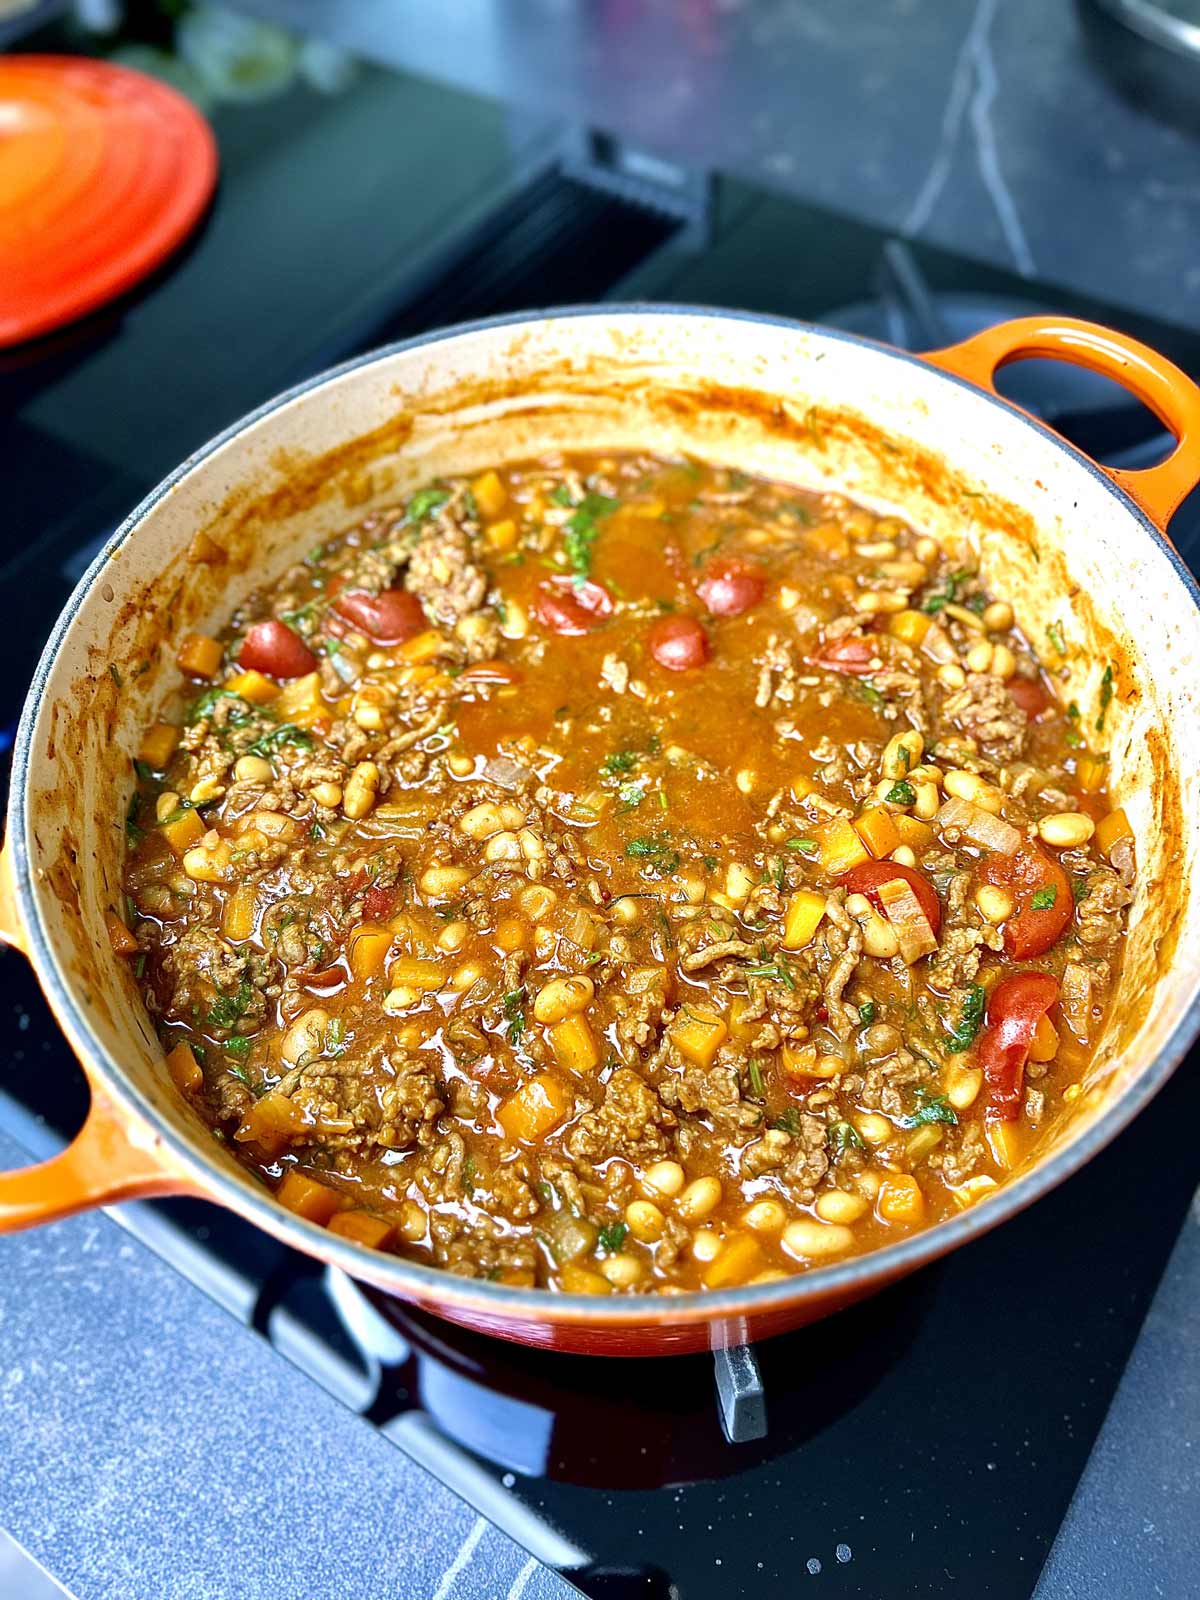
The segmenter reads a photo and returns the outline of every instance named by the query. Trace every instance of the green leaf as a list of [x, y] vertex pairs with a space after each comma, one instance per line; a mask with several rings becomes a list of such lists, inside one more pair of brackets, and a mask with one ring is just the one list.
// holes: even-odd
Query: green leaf
[[948, 575], [942, 590], [929, 595], [923, 600], [921, 609], [928, 614], [938, 614], [948, 603], [958, 603], [962, 586], [974, 575], [969, 569], [960, 569]]
[[235, 995], [219, 995], [209, 1012], [206, 1020], [212, 1026], [229, 1030], [246, 1013], [253, 998], [253, 990], [247, 979], [242, 979]]
[[749, 1060], [747, 1067], [747, 1074], [751, 1089], [755, 1097], [761, 1099], [764, 1095], [764, 1083], [762, 1069], [762, 1063], [759, 1058], [755, 1057]]
[[827, 1143], [836, 1162], [850, 1150], [864, 1150], [864, 1140], [850, 1121], [843, 1120], [834, 1123], [830, 1126], [827, 1136]]
[[606, 1225], [599, 1230], [599, 1242], [605, 1251], [610, 1254], [614, 1254], [620, 1251], [628, 1230], [625, 1221], [615, 1221]]
[[669, 830], [661, 830], [656, 833], [635, 837], [628, 842], [624, 852], [627, 857], [644, 861], [649, 869], [659, 876], [667, 876], [676, 871], [680, 863], [680, 854], [670, 847], [672, 837]]
[[1113, 697], [1114, 669], [1110, 663], [1105, 669], [1101, 682], [1100, 695], [1100, 712], [1095, 724], [1096, 731], [1103, 732], [1108, 709]]
[[222, 1047], [226, 1053], [239, 1057], [247, 1055], [253, 1047], [254, 1040], [251, 1036], [241, 1035], [236, 1035], [225, 1041]]
[[578, 583], [587, 578], [591, 570], [592, 548], [600, 530], [598, 526], [599, 520], [615, 511], [621, 503], [616, 499], [589, 491], [575, 509], [573, 514], [563, 527], [564, 550], [568, 564]]
[[925, 1086], [917, 1086], [914, 1093], [918, 1103], [917, 1109], [910, 1115], [898, 1119], [900, 1127], [911, 1129], [934, 1124], [958, 1125], [958, 1118], [945, 1096], [936, 1094]]
[[418, 491], [410, 498], [406, 510], [407, 520], [411, 522], [422, 522], [451, 497], [445, 488], [428, 487]]
[[1046, 631], [1047, 638], [1060, 656], [1066, 656], [1066, 649], [1064, 637], [1060, 625], [1056, 622], [1047, 626]]
[[1090, 883], [1086, 877], [1081, 876], [1073, 878], [1071, 887], [1074, 901], [1078, 903], [1086, 899], [1090, 891]]
[[118, 688], [124, 688], [124, 683], [123, 676], [115, 663], [109, 663], [108, 668], [109, 673]]
[[859, 1007], [859, 1017], [861, 1026], [868, 1026], [874, 1022], [877, 1012], [877, 1008], [876, 1004], [873, 1000], [865, 1003]]
[[782, 958], [777, 958], [773, 961], [761, 963], [757, 965], [745, 967], [743, 971], [747, 977], [763, 977], [783, 984], [790, 992], [795, 990], [795, 980], [790, 968]]
[[261, 757], [267, 757], [274, 751], [286, 746], [292, 746], [304, 749], [311, 749], [313, 741], [309, 733], [295, 725], [288, 723], [269, 730], [247, 746], [247, 753]]
[[981, 985], [971, 985], [963, 1004], [958, 1025], [951, 1033], [946, 1045], [948, 1053], [960, 1053], [968, 1049], [977, 1036], [982, 1025], [986, 1006], [986, 993]]
[[801, 1128], [800, 1112], [795, 1106], [789, 1106], [769, 1124], [771, 1128], [778, 1131], [783, 1131], [794, 1135], [799, 1133]]
[[600, 768], [602, 775], [610, 777], [630, 772], [636, 764], [638, 759], [638, 753], [631, 749], [611, 753], [605, 759]]
[[517, 989], [504, 994], [502, 1002], [504, 1015], [507, 1020], [506, 1036], [510, 1044], [516, 1046], [524, 1034], [527, 1024], [524, 1008], [528, 995], [527, 988], [523, 985]]
[[894, 784], [884, 797], [885, 802], [897, 805], [905, 806], [914, 804], [916, 799], [914, 787], [907, 779], [903, 779]]
[[188, 812], [196, 809], [190, 800], [183, 798], [175, 808], [165, 816], [156, 822], [156, 826], [163, 827], [179, 822]]
[[1031, 906], [1033, 910], [1047, 910], [1053, 908], [1057, 899], [1057, 887], [1051, 883], [1039, 889], [1032, 895]]
[[139, 825], [138, 820], [140, 801], [140, 797], [136, 791], [132, 794], [125, 816], [125, 831], [128, 849], [134, 849], [144, 836], [144, 831]]
[[794, 837], [786, 841], [785, 847], [807, 856], [812, 856], [817, 854], [819, 850], [819, 844], [814, 839], [806, 837]]

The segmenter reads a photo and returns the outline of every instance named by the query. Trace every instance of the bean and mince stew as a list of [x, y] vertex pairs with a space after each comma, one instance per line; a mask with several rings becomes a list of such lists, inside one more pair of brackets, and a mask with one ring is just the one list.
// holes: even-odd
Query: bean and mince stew
[[[1104, 723], [1114, 684], [1107, 673], [1099, 716], [1059, 702], [1001, 598], [984, 592], [968, 540], [947, 550], [892, 517], [720, 468], [629, 456], [553, 458], [428, 487], [321, 548], [242, 608], [221, 637], [189, 636], [178, 659], [190, 687], [143, 739], [128, 822], [127, 905], [111, 922], [114, 946], [131, 960], [181, 1093], [286, 1206], [346, 1237], [472, 1276], [600, 1294], [736, 1286], [870, 1249], [973, 1203], [1001, 1182], [1078, 1086], [1113, 988], [1135, 867], [1130, 826], [1105, 798]], [[196, 559], [221, 556], [201, 534]]]

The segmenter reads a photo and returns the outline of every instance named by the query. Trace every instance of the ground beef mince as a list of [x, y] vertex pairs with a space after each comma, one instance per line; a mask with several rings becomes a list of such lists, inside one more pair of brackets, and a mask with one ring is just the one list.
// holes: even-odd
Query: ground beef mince
[[1132, 831], [1106, 797], [1103, 745], [1111, 672], [1095, 708], [1061, 704], [1003, 600], [984, 593], [969, 540], [936, 541], [848, 502], [685, 461], [629, 457], [547, 459], [427, 487], [327, 544], [248, 601], [219, 638], [189, 636], [179, 651], [182, 687], [139, 750], [123, 908], [112, 908], [113, 946], [134, 967], [178, 1089], [284, 1205], [348, 1238], [474, 1277], [598, 1294], [734, 1287], [869, 1249], [976, 1203], [1026, 1158], [1039, 1129], [1071, 1100], [1104, 1023], [1137, 877]]

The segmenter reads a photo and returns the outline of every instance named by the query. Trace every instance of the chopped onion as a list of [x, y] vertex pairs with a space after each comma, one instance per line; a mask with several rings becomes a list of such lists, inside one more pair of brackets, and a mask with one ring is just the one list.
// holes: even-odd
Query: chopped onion
[[877, 892], [887, 917], [888, 922], [897, 940], [901, 957], [907, 966], [912, 966], [917, 960], [937, 949], [937, 940], [911, 885], [902, 879], [891, 879], [880, 884]]
[[945, 631], [935, 622], [928, 629], [922, 642], [923, 653], [937, 664], [958, 664], [958, 654], [954, 645]]
[[992, 814], [971, 802], [958, 797], [950, 797], [943, 803], [935, 818], [935, 825], [942, 831], [952, 827], [972, 842], [985, 849], [1004, 855], [1013, 855], [1021, 846], [1021, 835], [1015, 827], [1000, 817]]
[[1083, 1043], [1087, 1040], [1091, 1018], [1092, 1002], [1092, 975], [1088, 968], [1077, 962], [1068, 962], [1064, 969], [1060, 988], [1059, 1003], [1062, 1016], [1068, 1023], [1074, 1035]]
[[483, 767], [483, 776], [500, 787], [510, 790], [516, 790], [526, 785], [533, 776], [529, 768], [504, 755], [488, 758]]

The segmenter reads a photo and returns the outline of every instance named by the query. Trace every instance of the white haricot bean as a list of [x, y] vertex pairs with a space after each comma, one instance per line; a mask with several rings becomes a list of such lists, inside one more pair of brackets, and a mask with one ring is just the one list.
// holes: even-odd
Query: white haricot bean
[[591, 978], [581, 975], [573, 975], [553, 979], [544, 985], [535, 997], [533, 1007], [535, 1018], [545, 1024], [557, 1023], [586, 1008], [594, 996], [595, 988]]
[[719, 1234], [712, 1230], [702, 1229], [693, 1233], [692, 1252], [693, 1258], [702, 1263], [708, 1263], [715, 1260], [723, 1247], [723, 1242]]
[[523, 826], [527, 820], [524, 812], [520, 807], [507, 803], [499, 804], [489, 801], [485, 801], [466, 812], [458, 823], [459, 830], [476, 841], [481, 841], [501, 831], [517, 829]]
[[470, 930], [469, 924], [464, 921], [454, 921], [445, 926], [435, 941], [437, 948], [446, 952], [454, 952], [462, 948], [468, 938]]
[[935, 816], [940, 806], [940, 802], [936, 786], [931, 782], [923, 782], [914, 785], [915, 799], [913, 809], [914, 814], [918, 819], [929, 821]]
[[787, 1218], [786, 1210], [780, 1202], [772, 1199], [763, 1199], [752, 1204], [742, 1216], [742, 1224], [753, 1231], [766, 1233], [777, 1232], [782, 1228]]
[[228, 841], [210, 833], [201, 844], [186, 851], [182, 859], [183, 870], [190, 879], [203, 882], [220, 882], [226, 877], [231, 863], [231, 847]]
[[907, 597], [893, 591], [866, 591], [855, 596], [853, 603], [856, 610], [867, 614], [896, 613], [907, 608]]
[[889, 924], [875, 909], [863, 894], [850, 894], [845, 903], [846, 911], [859, 922], [863, 936], [863, 949], [866, 954], [878, 959], [889, 960], [898, 953], [899, 943], [896, 934]]
[[1086, 844], [1092, 837], [1095, 831], [1095, 824], [1090, 816], [1079, 812], [1062, 812], [1043, 818], [1038, 824], [1038, 834], [1044, 842], [1058, 848], [1074, 848]]
[[653, 1163], [641, 1176], [640, 1183], [645, 1192], [654, 1197], [673, 1198], [682, 1191], [685, 1181], [684, 1168], [677, 1162], [670, 1159]]
[[1012, 651], [1005, 645], [1001, 643], [995, 645], [989, 670], [991, 675], [1005, 681], [1012, 678], [1016, 671], [1016, 659]]
[[957, 1064], [948, 1069], [946, 1081], [946, 1093], [948, 1101], [956, 1111], [963, 1111], [969, 1108], [977, 1097], [982, 1086], [983, 1076], [980, 1068], [970, 1068]]
[[922, 536], [915, 541], [914, 552], [917, 557], [928, 565], [937, 560], [940, 548], [936, 540], [928, 536]]
[[863, 1196], [849, 1193], [838, 1188], [822, 1193], [816, 1201], [815, 1208], [818, 1216], [825, 1222], [846, 1225], [851, 1225], [863, 1215], [868, 1207], [868, 1202]]
[[963, 769], [950, 769], [944, 775], [944, 785], [946, 792], [952, 796], [969, 801], [992, 814], [999, 815], [1003, 804], [1003, 795], [1001, 791], [975, 774]]
[[942, 609], [943, 615], [950, 617], [959, 622], [971, 632], [980, 633], [984, 632], [984, 625], [980, 617], [972, 611], [959, 604], [951, 602], [944, 605]]
[[518, 860], [522, 859], [521, 845], [517, 834], [510, 831], [501, 831], [488, 838], [484, 847], [484, 859], [489, 863]]
[[723, 1191], [720, 1180], [712, 1176], [705, 1176], [694, 1180], [686, 1186], [676, 1201], [676, 1210], [680, 1217], [689, 1222], [699, 1221], [710, 1215], [721, 1202]]
[[533, 885], [521, 891], [518, 897], [520, 908], [531, 921], [537, 923], [547, 917], [557, 902], [558, 897], [554, 890], [544, 885]]
[[356, 764], [344, 788], [342, 807], [344, 815], [351, 820], [358, 820], [366, 816], [374, 806], [381, 779], [379, 767], [375, 762], [366, 761]]
[[653, 1243], [661, 1237], [665, 1227], [665, 1218], [659, 1207], [647, 1200], [634, 1200], [627, 1205], [624, 1213], [627, 1226], [636, 1239], [644, 1243]]
[[234, 767], [234, 776], [237, 781], [264, 784], [269, 783], [274, 775], [270, 761], [262, 757], [250, 755], [244, 755], [237, 760]]
[[645, 1272], [643, 1265], [635, 1256], [627, 1253], [618, 1253], [605, 1258], [599, 1265], [599, 1271], [614, 1287], [623, 1288], [631, 1287], [642, 1280]]
[[972, 646], [966, 653], [965, 660], [968, 670], [973, 673], [987, 673], [993, 661], [994, 647], [990, 641], [982, 640]]
[[179, 794], [173, 791], [165, 791], [158, 796], [155, 804], [156, 820], [160, 823], [164, 822], [175, 811], [179, 808], [181, 801]]
[[736, 775], [735, 784], [741, 794], [748, 795], [753, 791], [757, 777], [752, 769], [740, 769]]
[[963, 688], [966, 680], [966, 675], [962, 667], [955, 663], [945, 663], [937, 668], [936, 676], [940, 684], [947, 689], [956, 690]]
[[327, 808], [332, 809], [340, 805], [343, 798], [343, 789], [341, 785], [330, 781], [318, 783], [310, 792], [313, 799], [316, 803]]
[[893, 1131], [892, 1123], [885, 1117], [877, 1113], [865, 1112], [855, 1116], [853, 1120], [858, 1131], [864, 1140], [873, 1145], [881, 1145], [887, 1142]]
[[792, 1221], [783, 1231], [782, 1246], [788, 1254], [797, 1259], [823, 1259], [846, 1253], [854, 1245], [854, 1235], [849, 1227], [805, 1219]]
[[991, 632], [1005, 632], [1013, 626], [1014, 614], [1012, 606], [1007, 601], [994, 601], [985, 607], [982, 616], [985, 627]]
[[451, 773], [458, 777], [465, 777], [474, 771], [475, 761], [473, 757], [460, 753], [456, 753], [446, 756], [446, 764]]
[[473, 874], [468, 868], [460, 866], [430, 866], [424, 870], [418, 881], [419, 887], [423, 895], [437, 899], [449, 897], [469, 881]]
[[891, 851], [890, 859], [909, 868], [916, 868], [917, 861], [915, 853], [910, 846], [902, 845]]
[[1012, 915], [1015, 908], [1015, 898], [1004, 888], [982, 884], [975, 892], [974, 898], [977, 906], [987, 920], [997, 925], [1003, 923]]
[[924, 751], [924, 738], [917, 729], [909, 729], [895, 735], [888, 742], [882, 755], [880, 769], [883, 777], [897, 781], [907, 778], [920, 761]]
[[280, 1057], [291, 1066], [295, 1066], [306, 1057], [319, 1055], [324, 1046], [325, 1032], [331, 1020], [328, 1012], [321, 1008], [313, 1008], [303, 1013], [292, 1022], [283, 1034], [280, 1045]]
[[742, 863], [731, 863], [726, 872], [725, 893], [736, 906], [745, 902], [755, 885], [755, 878]]

